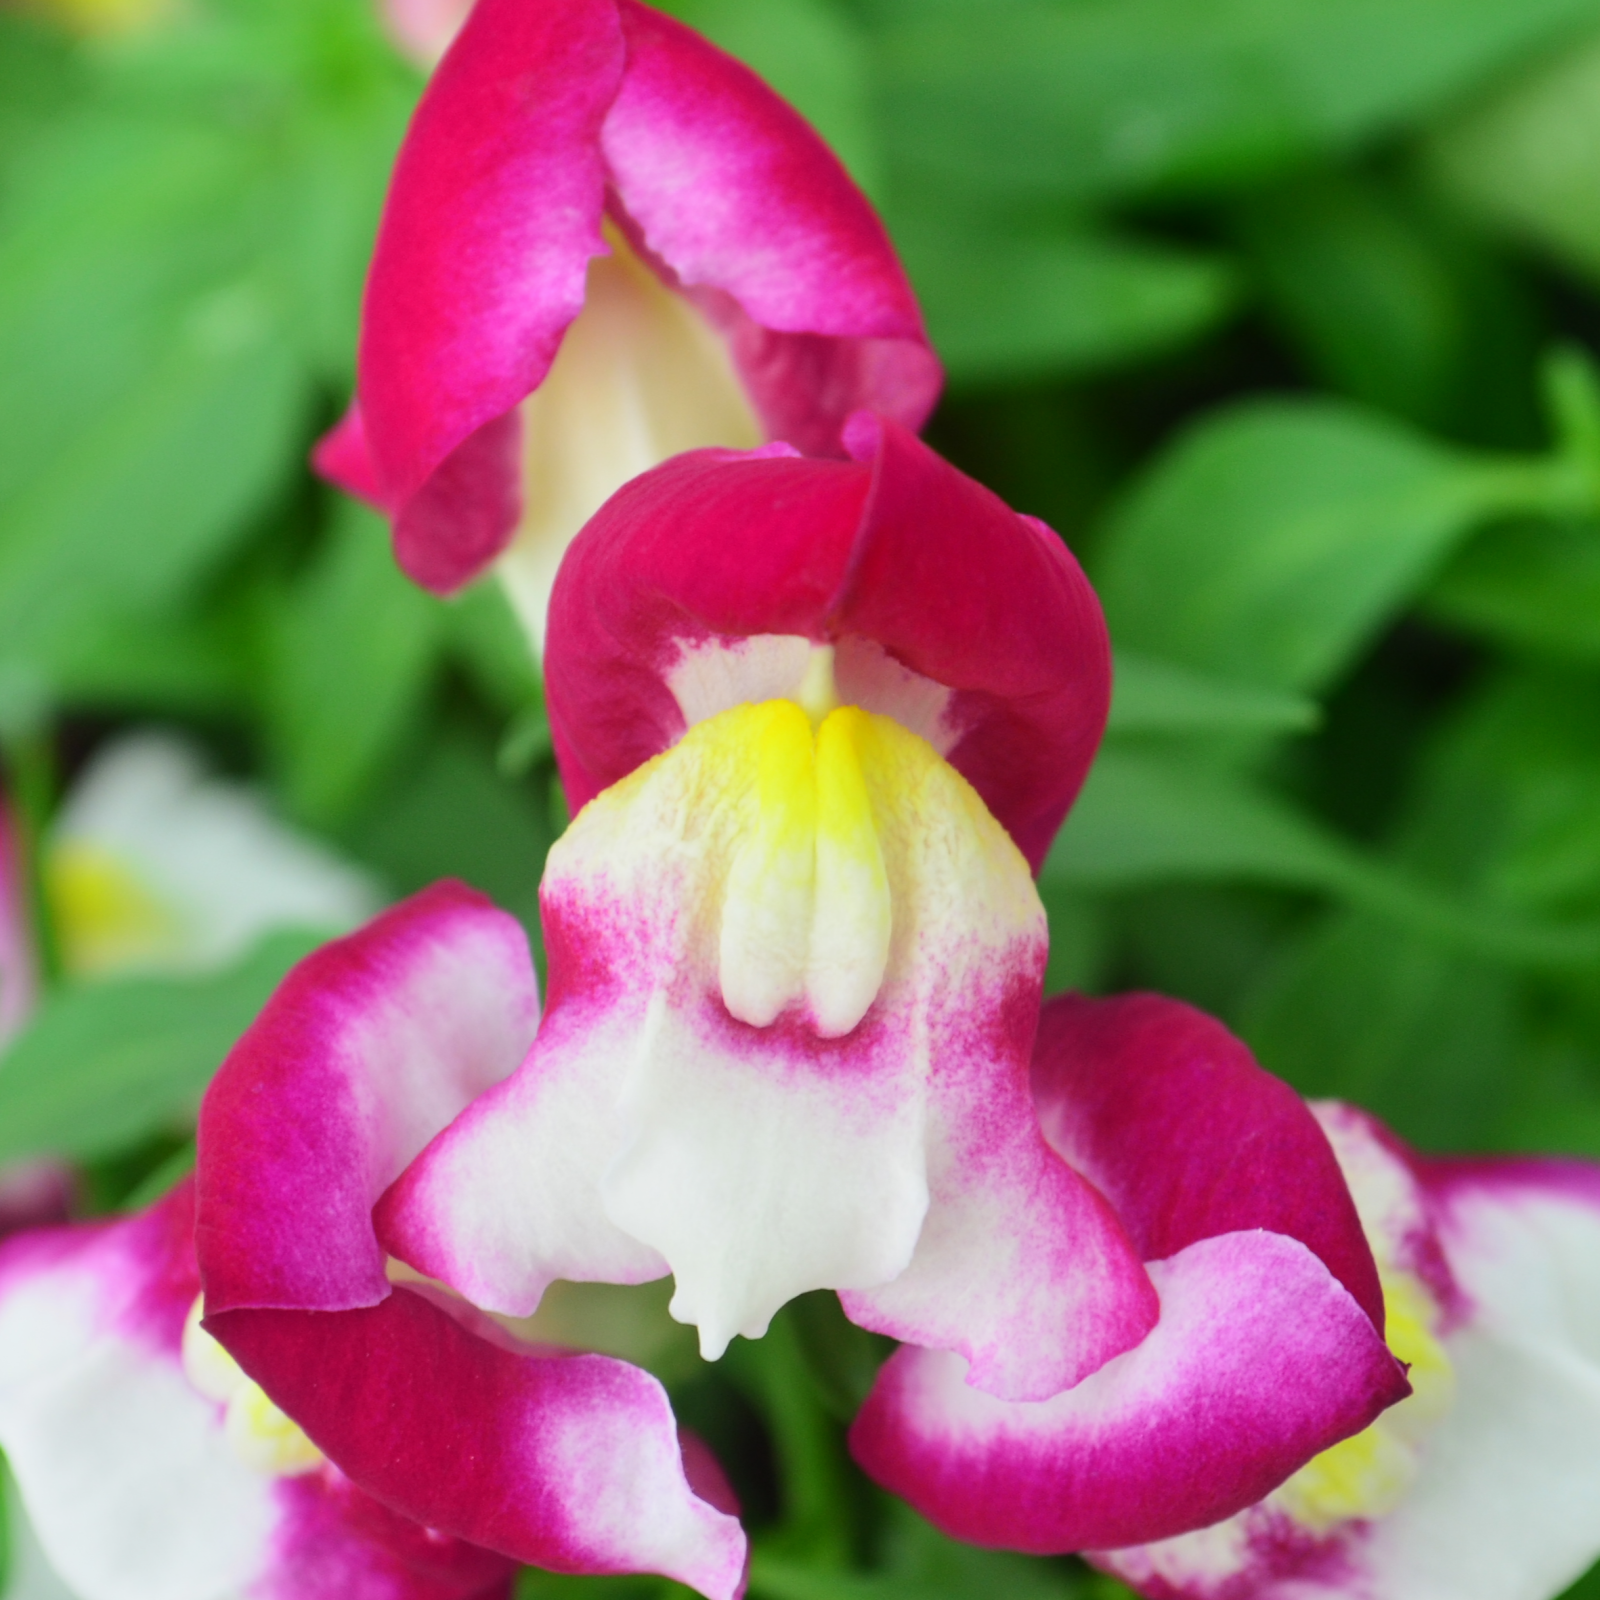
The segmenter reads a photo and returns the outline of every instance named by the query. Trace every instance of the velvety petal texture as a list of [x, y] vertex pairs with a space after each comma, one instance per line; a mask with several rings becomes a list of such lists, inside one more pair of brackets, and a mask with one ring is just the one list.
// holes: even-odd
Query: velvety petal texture
[[206, 1327], [351, 1481], [419, 1522], [536, 1565], [572, 1572], [659, 1571], [719, 1600], [731, 1600], [741, 1581], [745, 1542], [736, 1522], [691, 1491], [669, 1402], [655, 1378], [616, 1359], [530, 1348], [466, 1303], [424, 1284], [393, 1286], [370, 1219], [374, 1200], [436, 1131], [519, 1064], [539, 1021], [527, 944], [516, 922], [461, 886], [439, 885], [300, 964], [230, 1056], [201, 1108], [198, 1241], [206, 1295]]
[[1414, 1394], [1371, 1428], [1321, 1456], [1260, 1504], [1196, 1534], [1096, 1556], [1099, 1563], [1158, 1600], [1543, 1600], [1562, 1591], [1600, 1554], [1600, 1168], [1554, 1160], [1432, 1162], [1407, 1150], [1375, 1121], [1346, 1106], [1318, 1108], [1360, 1206], [1390, 1298], [1390, 1343], [1410, 1362]]
[[1029, 876], [1076, 791], [1106, 716], [1107, 642], [1095, 599], [1062, 542], [950, 468], [905, 430], [863, 415], [848, 429], [852, 463], [806, 460], [785, 449], [684, 456], [633, 482], [594, 519], [569, 552], [553, 606], [546, 693], [562, 771], [578, 817], [551, 854], [541, 891], [552, 1005], [528, 1063], [436, 1139], [379, 1206], [379, 1233], [391, 1253], [494, 1311], [528, 1316], [551, 1281], [675, 1279], [674, 1315], [699, 1327], [703, 1353], [716, 1358], [733, 1335], [759, 1336], [778, 1307], [806, 1289], [835, 1288], [863, 1326], [964, 1355], [972, 1382], [1013, 1399], [1053, 1396], [1143, 1337], [1156, 1317], [1156, 1294], [1106, 1200], [1044, 1143], [1026, 1078], [1045, 958], [1044, 912]]
[[[397, 166], [368, 282], [355, 413], [317, 456], [320, 469], [392, 513], [400, 562], [420, 582], [443, 591], [459, 586], [516, 540], [514, 592], [535, 635], [543, 634], [536, 584], [586, 517], [626, 478], [684, 448], [784, 438], [810, 452], [838, 453], [845, 416], [868, 406], [916, 428], [929, 413], [941, 380], [915, 301], [880, 221], [817, 134], [745, 68], [678, 23], [631, 0], [480, 0], [425, 93]], [[564, 390], [562, 406], [518, 410], [548, 380]], [[573, 417], [610, 422], [602, 438], [567, 423]]]
[[0, 1247], [0, 1440], [47, 1560], [80, 1600], [481, 1600], [508, 1595], [512, 1561], [409, 1522], [368, 1496], [311, 1450], [293, 1462], [294, 1471], [272, 1470], [242, 1445], [236, 1412], [196, 1383], [185, 1330], [200, 1291], [193, 1244], [194, 1191], [188, 1182], [147, 1212], [116, 1222], [25, 1234]]
[[1034, 1054], [1033, 1081], [1043, 1127], [1053, 1148], [1110, 1201], [1147, 1265], [1160, 1314], [1148, 1337], [1067, 1390], [1041, 1402], [1005, 1401], [974, 1388], [959, 1356], [908, 1345], [890, 1359], [851, 1431], [852, 1449], [866, 1470], [955, 1537], [1042, 1554], [1150, 1539], [1213, 1523], [1255, 1500], [1323, 1449], [1360, 1430], [1407, 1393], [1406, 1378], [1373, 1322], [1382, 1311], [1373, 1261], [1332, 1151], [1304, 1104], [1258, 1067], [1226, 1031], [1187, 1006], [1146, 995], [1097, 1002], [1069, 995], [1046, 1004]]

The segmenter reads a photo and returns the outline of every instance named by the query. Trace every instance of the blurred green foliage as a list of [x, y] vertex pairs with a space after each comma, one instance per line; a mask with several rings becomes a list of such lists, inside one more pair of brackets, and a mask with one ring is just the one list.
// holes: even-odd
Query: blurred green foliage
[[[1304, 1092], [1358, 1097], [1424, 1148], [1558, 1149], [1600, 1158], [1600, 300], [1600, 0], [674, 0], [670, 8], [749, 61], [812, 118], [882, 207], [918, 285], [951, 379], [931, 437], [961, 465], [1063, 532], [1101, 588], [1119, 658], [1117, 698], [1103, 755], [1044, 872], [1055, 986], [1158, 987], [1216, 1010]], [[367, 0], [199, 0], [146, 32], [79, 42], [39, 15], [0, 10], [0, 734], [12, 786], [40, 812], [107, 729], [140, 718], [182, 725], [269, 786], [281, 810], [376, 869], [396, 895], [451, 872], [485, 887], [536, 931], [542, 856], [564, 823], [538, 682], [492, 589], [440, 603], [398, 577], [379, 522], [310, 478], [305, 451], [348, 398], [362, 275], [393, 153], [422, 80], [391, 51]], [[757, 1600], [942, 1600], [997, 1593], [1101, 1600], [1120, 1591], [1082, 1568], [960, 1549], [877, 1498], [847, 1462], [838, 1420], [877, 1356], [799, 1306], [679, 1402], [730, 1460], [759, 1539], [751, 1586]], [[220, 977], [58, 989], [0, 1063], [0, 1152], [64, 1149], [104, 1170], [103, 1197], [176, 1176], [193, 1097], [296, 946], [282, 940]], [[522, 1600], [661, 1594], [654, 1580], [575, 1580], [528, 1573]]]

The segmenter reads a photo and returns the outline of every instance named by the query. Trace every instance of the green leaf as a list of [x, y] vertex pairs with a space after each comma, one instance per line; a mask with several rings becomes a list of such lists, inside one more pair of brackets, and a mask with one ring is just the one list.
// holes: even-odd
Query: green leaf
[[827, 0], [668, 0], [662, 7], [707, 36], [727, 52], [740, 58], [812, 123], [869, 195], [881, 190], [881, 158], [870, 104], [865, 38], [845, 7]]
[[1567, 51], [1542, 62], [1448, 122], [1425, 144], [1423, 167], [1429, 178], [1452, 198], [1510, 234], [1527, 239], [1593, 281], [1600, 280], [1600, 35], [1586, 35]]
[[432, 679], [446, 618], [439, 602], [405, 578], [393, 561], [387, 523], [363, 505], [340, 498], [327, 541], [279, 604], [268, 631], [268, 672], [263, 692], [269, 727], [290, 805], [303, 818], [326, 827], [344, 821], [418, 724]]
[[1533, 522], [1523, 521], [1486, 531], [1468, 543], [1446, 567], [1425, 597], [1426, 612], [1440, 621], [1507, 646], [1589, 662], [1600, 661], [1600, 521]]
[[1123, 1593], [1118, 1585], [1105, 1590], [1103, 1581], [1080, 1566], [1004, 1552], [979, 1549], [949, 1539], [904, 1507], [895, 1507], [881, 1568], [868, 1572], [838, 1572], [802, 1564], [758, 1542], [752, 1558], [750, 1592], [754, 1600], [976, 1600], [980, 1597], [1003, 1596], [1008, 1600], [1091, 1600]]
[[394, 775], [386, 790], [346, 831], [348, 845], [355, 854], [380, 870], [398, 893], [409, 894], [442, 877], [458, 876], [519, 917], [535, 942], [539, 936], [537, 892], [549, 847], [556, 835], [547, 808], [540, 807], [528, 786], [502, 778], [488, 749], [465, 732], [447, 731]]
[[1492, 443], [1537, 437], [1537, 319], [1529, 297], [1496, 257], [1466, 229], [1449, 224], [1401, 186], [1342, 173], [1300, 175], [1247, 200], [1235, 210], [1235, 233], [1246, 248], [1273, 319], [1314, 377], [1340, 392], [1425, 426]]
[[191, 1119], [201, 1094], [233, 1044], [255, 1017], [290, 967], [323, 940], [324, 935], [297, 931], [270, 935], [242, 964], [220, 975], [181, 979], [134, 978], [79, 985], [54, 992], [0, 1059], [0, 1161], [44, 1153], [88, 1159], [161, 1128]]
[[1114, 690], [1107, 733], [1122, 735], [1165, 735], [1278, 734], [1310, 731], [1318, 726], [1321, 714], [1316, 702], [1298, 695], [1229, 681], [1149, 656], [1118, 650], [1115, 659]]
[[1227, 769], [1167, 751], [1131, 749], [1109, 745], [1102, 749], [1085, 787], [1047, 859], [1041, 880], [1089, 891], [1120, 890], [1173, 881], [1253, 881], [1331, 892], [1345, 890], [1355, 867], [1353, 852], [1276, 797]]
[[884, 81], [884, 123], [893, 165], [930, 186], [985, 195], [1084, 200], [1165, 187], [1214, 188], [1236, 185], [1417, 120], [1532, 49], [1598, 14], [1590, 0], [1236, 0], [1080, 0], [1070, 5], [1017, 0], [1002, 6], [970, 0], [965, 4], [889, 7], [878, 36]]
[[447, 608], [451, 651], [471, 677], [479, 691], [504, 717], [516, 717], [532, 708], [543, 709], [542, 682], [531, 646], [498, 581], [484, 578], [453, 597]]
[[1491, 1146], [1506, 1114], [1517, 1023], [1515, 979], [1504, 967], [1470, 959], [1371, 914], [1347, 913], [1335, 917], [1290, 952], [1247, 1006], [1240, 1027], [1263, 1065], [1309, 1096], [1347, 1098], [1373, 1111], [1407, 1138], [1437, 1150]]
[[236, 133], [167, 116], [135, 118], [100, 111], [59, 127], [17, 188], [0, 248], [0, 428], [8, 442], [0, 457], [0, 636], [7, 654], [48, 659], [62, 633], [81, 633], [103, 614], [158, 610], [184, 598], [234, 547], [299, 447], [305, 396], [300, 370], [286, 343], [270, 287], [257, 271], [259, 161]]
[[1454, 545], [1486, 518], [1549, 500], [1556, 479], [1545, 463], [1475, 457], [1445, 448], [1375, 414], [1328, 401], [1252, 401], [1206, 418], [1163, 453], [1113, 512], [1104, 535], [1096, 579], [1117, 645], [1243, 682], [1285, 691], [1314, 691], [1330, 682], [1427, 581]]
[[1456, 950], [1507, 962], [1574, 970], [1600, 958], [1600, 924], [1592, 920], [1561, 922], [1530, 919], [1497, 903], [1477, 903], [1364, 854], [1250, 779], [1181, 750], [1120, 748], [1103, 748], [1087, 783], [1049, 855], [1041, 875], [1041, 893], [1118, 891], [1171, 883], [1255, 883], [1324, 894], [1367, 910]]
[[993, 384], [1046, 375], [1077, 374], [1144, 358], [1195, 339], [1231, 311], [1237, 298], [1235, 273], [1220, 258], [1125, 237], [1087, 226], [1024, 229], [942, 209], [891, 212], [891, 227], [923, 304], [932, 337], [955, 386]]

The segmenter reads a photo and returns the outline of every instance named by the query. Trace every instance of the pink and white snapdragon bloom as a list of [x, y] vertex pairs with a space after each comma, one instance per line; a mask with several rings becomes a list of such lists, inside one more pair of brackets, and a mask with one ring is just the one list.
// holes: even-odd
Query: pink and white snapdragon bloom
[[1044, 1005], [1031, 1071], [1041, 1124], [1054, 1152], [1110, 1202], [1159, 1302], [1159, 1318], [1146, 1336], [1064, 1392], [1039, 1400], [1007, 1399], [975, 1385], [960, 1354], [906, 1345], [889, 1358], [850, 1433], [851, 1450], [866, 1471], [955, 1538], [1039, 1554], [1079, 1551], [1186, 1532], [1250, 1505], [1327, 1447], [1360, 1431], [1408, 1393], [1404, 1369], [1383, 1344], [1385, 1309], [1379, 1274], [1330, 1144], [1300, 1097], [1262, 1069], [1221, 1025], [1186, 1005], [1149, 994], [1098, 1001], [1063, 995]]
[[0, 1440], [43, 1555], [80, 1600], [504, 1600], [515, 1563], [406, 1520], [364, 1493], [333, 1467], [199, 1326], [200, 1282], [194, 1253], [194, 1186], [189, 1181], [136, 1217], [22, 1233], [0, 1247]]
[[683, 450], [784, 439], [810, 454], [838, 455], [845, 416], [863, 406], [919, 428], [942, 383], [913, 294], [877, 215], [817, 134], [749, 70], [682, 25], [634, 0], [480, 0], [427, 87], [397, 165], [367, 285], [355, 405], [315, 455], [321, 472], [392, 516], [399, 564], [422, 585], [446, 593], [495, 563], [537, 650], [543, 646], [549, 593], [566, 544], [603, 501], [626, 480]]
[[679, 1435], [665, 1391], [652, 1375], [619, 1359], [553, 1347], [546, 1327], [503, 1322], [387, 1258], [373, 1228], [373, 1203], [436, 1132], [521, 1063], [539, 1023], [538, 993], [525, 937], [516, 921], [461, 885], [439, 884], [309, 957], [292, 972], [231, 1054], [204, 1099], [199, 1126], [197, 1249], [204, 1290], [203, 1327], [345, 1478], [386, 1506], [427, 1528], [525, 1563], [571, 1573], [655, 1572], [684, 1582], [713, 1600], [733, 1600], [742, 1589], [746, 1546], [724, 1479], [702, 1445]]
[[[379, 1200], [377, 1232], [389, 1253], [490, 1312], [528, 1317], [555, 1280], [639, 1283], [673, 1274], [672, 1316], [696, 1326], [708, 1359], [805, 1290], [834, 1288], [857, 1324], [942, 1351], [975, 1393], [1046, 1403], [1149, 1338], [1181, 1346], [1195, 1318], [1168, 1326], [1161, 1288], [1097, 1178], [1043, 1136], [1028, 1083], [1045, 955], [1045, 916], [1030, 876], [1075, 795], [1105, 723], [1109, 651], [1097, 602], [1063, 543], [951, 468], [905, 431], [864, 417], [847, 431], [853, 462], [808, 461], [782, 449], [682, 456], [619, 491], [573, 545], [555, 593], [546, 680], [552, 727], [575, 821], [551, 854], [541, 892], [551, 999], [526, 1063], [467, 1107]], [[1376, 1276], [1330, 1152], [1298, 1102], [1278, 1085], [1319, 1168], [1272, 1171], [1315, 1200], [1325, 1228], [1206, 1258], [1204, 1289], [1250, 1299], [1274, 1279], [1272, 1305], [1297, 1317], [1293, 1351], [1315, 1382], [1275, 1415], [1258, 1385], [1233, 1416], [1250, 1418], [1226, 1507], [1234, 1510], [1406, 1392], [1400, 1369], [1382, 1344]], [[1139, 1529], [1195, 1525], [1149, 1506]], [[1262, 1353], [1252, 1313], [1235, 1364]]]
[[1436, 1160], [1407, 1149], [1376, 1120], [1349, 1106], [1329, 1102], [1315, 1108], [1348, 1179], [1383, 1280], [1391, 1347], [1409, 1365], [1413, 1394], [1364, 1431], [1317, 1457], [1269, 1496], [1234, 1517], [1181, 1537], [1097, 1554], [1094, 1560], [1154, 1600], [1552, 1600], [1600, 1557], [1600, 1167], [1559, 1159]]

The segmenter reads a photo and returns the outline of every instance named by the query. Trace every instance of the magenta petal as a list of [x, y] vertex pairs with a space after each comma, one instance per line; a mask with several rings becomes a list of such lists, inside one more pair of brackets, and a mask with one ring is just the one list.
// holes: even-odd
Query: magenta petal
[[678, 458], [631, 482], [596, 515], [570, 548], [552, 597], [545, 673], [552, 728], [570, 803], [575, 810], [681, 736], [685, 719], [665, 680], [685, 646], [771, 634], [803, 636], [817, 642], [866, 638], [902, 666], [952, 691], [946, 719], [955, 726], [949, 757], [1036, 868], [1083, 781], [1103, 729], [1111, 689], [1109, 648], [1098, 601], [1065, 545], [1040, 524], [1016, 514], [897, 425], [866, 420], [850, 437], [872, 460], [858, 466], [706, 450]]
[[851, 449], [872, 463], [872, 485], [848, 571], [827, 622], [832, 635], [859, 634], [875, 640], [904, 666], [955, 691], [946, 718], [963, 731], [947, 755], [1010, 834], [1036, 871], [1088, 773], [1104, 729], [1111, 693], [1110, 646], [1099, 602], [1080, 567], [1059, 537], [1036, 519], [1015, 514], [989, 490], [961, 473], [904, 430], [863, 417], [850, 434]]
[[677, 22], [631, 0], [621, 0], [620, 14], [629, 56], [622, 86], [603, 128], [604, 155], [624, 210], [651, 255], [687, 289], [722, 291], [703, 306], [731, 339], [735, 359], [772, 437], [784, 438], [814, 454], [839, 454], [841, 428], [850, 411], [868, 406], [915, 430], [928, 418], [942, 383], [941, 367], [929, 346], [914, 296], [881, 221], [830, 150], [805, 121], [744, 66]]
[[468, 1306], [391, 1288], [372, 1222], [373, 1202], [417, 1152], [476, 1097], [506, 1077], [524, 1057], [539, 1017], [525, 937], [514, 920], [462, 885], [440, 884], [300, 963], [229, 1057], [201, 1108], [197, 1241], [209, 1329], [350, 1480], [409, 1519], [524, 1561], [589, 1572], [655, 1571], [693, 1585], [714, 1600], [733, 1600], [746, 1552], [739, 1525], [691, 1492], [665, 1392], [650, 1375], [610, 1358], [553, 1356], [520, 1346]]
[[372, 462], [359, 403], [353, 401], [343, 417], [314, 447], [311, 458], [313, 467], [320, 475], [351, 495], [381, 509], [386, 509], [382, 488]]
[[592, 1355], [538, 1357], [489, 1341], [419, 1294], [399, 1288], [380, 1306], [336, 1316], [274, 1311], [235, 1311], [206, 1321], [249, 1373], [271, 1375], [270, 1392], [341, 1469], [379, 1499], [437, 1528], [552, 1570], [583, 1573], [662, 1572], [718, 1600], [732, 1600], [742, 1577], [745, 1549], [737, 1521], [691, 1493], [668, 1399], [655, 1378], [621, 1361]]
[[1033, 1066], [1034, 1090], [1046, 1136], [1061, 1154], [1107, 1196], [1145, 1260], [1165, 1259], [1203, 1238], [1255, 1228], [1285, 1234], [1308, 1246], [1383, 1330], [1383, 1301], [1372, 1253], [1329, 1142], [1304, 1102], [1289, 1086], [1259, 1068], [1247, 1048], [1219, 1023], [1186, 1004], [1148, 993], [1102, 1000], [1073, 995], [1054, 998], [1043, 1007]]
[[378, 1304], [390, 1289], [370, 1217], [374, 1201], [416, 1153], [475, 1097], [516, 1069], [531, 1042], [539, 1020], [537, 992], [525, 937], [516, 921], [462, 884], [437, 885], [299, 963], [231, 1053], [205, 1097], [199, 1124], [200, 1196], [197, 1242], [210, 1312], [268, 1307], [331, 1311]]
[[851, 1431], [851, 1449], [867, 1471], [954, 1537], [1042, 1554], [1111, 1547], [1158, 1539], [1220, 1520], [1258, 1499], [1320, 1450], [1358, 1430], [1407, 1392], [1406, 1379], [1364, 1312], [1304, 1246], [1280, 1235], [1248, 1231], [1202, 1240], [1150, 1269], [1161, 1300], [1161, 1319], [1145, 1341], [1060, 1396], [1038, 1403], [1003, 1402], [966, 1385], [960, 1358], [907, 1346], [890, 1359]]
[[505, 1557], [420, 1526], [375, 1501], [332, 1467], [277, 1479], [244, 1464], [227, 1441], [222, 1407], [192, 1387], [181, 1365], [182, 1327], [200, 1287], [193, 1246], [194, 1187], [187, 1181], [144, 1213], [108, 1222], [30, 1234], [0, 1250], [0, 1436], [49, 1558], [78, 1594], [248, 1594], [255, 1600], [465, 1600], [502, 1593], [513, 1568]]
[[481, 0], [428, 86], [400, 154], [369, 277], [360, 361], [359, 391], [380, 484], [392, 509], [404, 505], [459, 446], [488, 422], [508, 412], [542, 380], [565, 330], [583, 305], [587, 261], [604, 248], [600, 235], [605, 179], [599, 146], [600, 128], [620, 83], [625, 49], [613, 0], [565, 0], [560, 4]]

